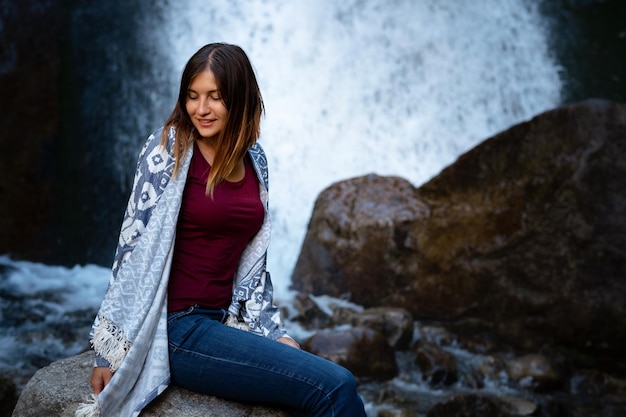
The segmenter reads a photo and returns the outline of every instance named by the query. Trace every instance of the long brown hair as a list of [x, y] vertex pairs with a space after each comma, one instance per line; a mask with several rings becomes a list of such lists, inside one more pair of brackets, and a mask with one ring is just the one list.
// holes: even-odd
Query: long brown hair
[[242, 159], [257, 140], [260, 134], [260, 120], [265, 108], [253, 68], [246, 54], [239, 46], [222, 43], [212, 43], [201, 48], [190, 58], [184, 69], [181, 80], [178, 100], [164, 127], [160, 143], [166, 146], [168, 132], [171, 127], [176, 129], [174, 152], [175, 159], [174, 176], [178, 172], [182, 158], [193, 143], [193, 139], [198, 135], [186, 110], [186, 103], [189, 87], [193, 80], [199, 73], [208, 70], [213, 73], [221, 97], [228, 112], [225, 129], [217, 138], [215, 154], [207, 182], [207, 194], [211, 196], [215, 186], [227, 178], [234, 170], [238, 161]]

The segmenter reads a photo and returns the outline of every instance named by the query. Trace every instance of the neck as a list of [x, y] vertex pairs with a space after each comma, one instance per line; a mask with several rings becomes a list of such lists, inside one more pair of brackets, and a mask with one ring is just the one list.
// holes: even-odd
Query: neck
[[206, 138], [198, 138], [196, 140], [199, 149], [205, 159], [209, 164], [209, 165], [213, 165], [214, 158], [216, 153], [215, 148], [214, 141]]

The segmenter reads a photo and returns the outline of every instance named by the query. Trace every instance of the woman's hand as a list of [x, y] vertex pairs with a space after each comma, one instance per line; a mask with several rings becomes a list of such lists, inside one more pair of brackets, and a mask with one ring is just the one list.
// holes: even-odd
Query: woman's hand
[[93, 368], [91, 380], [91, 385], [95, 395], [98, 395], [110, 381], [113, 375], [113, 373], [109, 367], [103, 367], [99, 366]]
[[296, 341], [289, 337], [281, 337], [275, 340], [279, 341], [278, 342], [300, 349], [300, 346]]

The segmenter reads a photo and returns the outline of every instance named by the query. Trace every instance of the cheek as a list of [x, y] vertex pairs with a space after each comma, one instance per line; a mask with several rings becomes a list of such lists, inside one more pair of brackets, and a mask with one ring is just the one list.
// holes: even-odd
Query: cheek
[[194, 107], [192, 103], [188, 101], [187, 103], [186, 101], [186, 110], [188, 114], [189, 115], [191, 116], [194, 112], [195, 111]]
[[219, 112], [222, 117], [226, 117], [228, 116], [228, 112], [225, 106], [223, 105], [222, 104], [219, 108]]

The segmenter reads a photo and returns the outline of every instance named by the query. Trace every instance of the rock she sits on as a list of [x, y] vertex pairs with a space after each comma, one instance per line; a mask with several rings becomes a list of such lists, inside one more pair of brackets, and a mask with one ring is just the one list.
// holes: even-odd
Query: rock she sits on
[[[12, 417], [74, 417], [75, 411], [80, 403], [85, 401], [91, 393], [89, 381], [94, 359], [93, 352], [89, 351], [79, 355], [57, 361], [38, 371], [25, 386], [14, 411]], [[280, 409], [263, 406], [246, 405], [192, 392], [181, 388], [171, 386], [159, 397], [145, 408], [139, 416], [144, 417], [245, 417], [249, 416], [262, 417], [289, 417], [288, 413]]]

